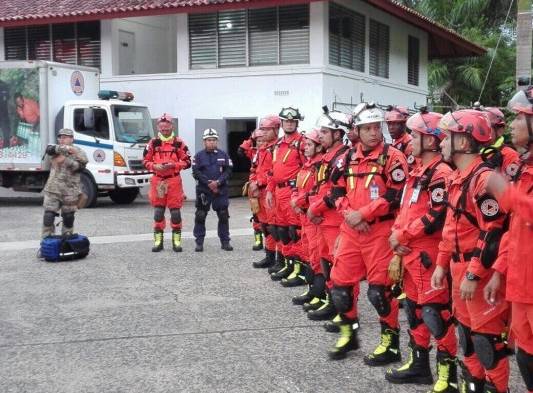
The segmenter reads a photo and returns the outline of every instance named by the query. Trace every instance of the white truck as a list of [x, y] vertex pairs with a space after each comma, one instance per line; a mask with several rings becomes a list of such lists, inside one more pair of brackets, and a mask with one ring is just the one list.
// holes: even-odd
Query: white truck
[[39, 192], [43, 189], [49, 174], [50, 161], [45, 152], [47, 145], [57, 143], [56, 134], [60, 128], [74, 129], [74, 144], [85, 151], [89, 160], [87, 167], [82, 173], [82, 190], [87, 196], [87, 207], [95, 207], [98, 196], [108, 195], [115, 203], [124, 204], [133, 203], [139, 192], [139, 188], [148, 185], [151, 174], [143, 167], [143, 152], [147, 142], [154, 136], [153, 124], [147, 106], [132, 102], [133, 94], [106, 90], [100, 91], [99, 71], [93, 68], [42, 61], [0, 61], [0, 185], [18, 191], [32, 191]]

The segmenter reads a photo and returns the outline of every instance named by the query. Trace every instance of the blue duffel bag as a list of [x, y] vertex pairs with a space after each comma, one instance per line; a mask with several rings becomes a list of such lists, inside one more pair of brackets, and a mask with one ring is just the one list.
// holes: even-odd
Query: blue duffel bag
[[43, 239], [40, 245], [40, 256], [49, 262], [67, 261], [85, 258], [89, 254], [90, 242], [86, 236], [78, 234], [74, 234], [69, 236], [50, 236]]

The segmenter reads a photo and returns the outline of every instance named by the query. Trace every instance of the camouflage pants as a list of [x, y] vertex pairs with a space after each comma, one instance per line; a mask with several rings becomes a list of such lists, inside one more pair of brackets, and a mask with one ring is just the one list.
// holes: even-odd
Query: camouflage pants
[[68, 195], [62, 195], [45, 192], [43, 205], [44, 209], [44, 214], [42, 230], [42, 238], [54, 235], [55, 231], [54, 219], [60, 212], [63, 219], [62, 228], [62, 235], [72, 234], [73, 230], [73, 216], [77, 209], [78, 196]]

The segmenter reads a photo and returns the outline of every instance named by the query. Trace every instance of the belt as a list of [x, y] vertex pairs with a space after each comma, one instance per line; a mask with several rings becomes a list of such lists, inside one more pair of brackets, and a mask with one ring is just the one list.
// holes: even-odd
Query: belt
[[294, 179], [292, 179], [284, 182], [280, 182], [276, 184], [278, 188], [283, 188], [285, 187], [294, 185], [296, 180]]
[[395, 218], [394, 214], [391, 213], [386, 215], [378, 217], [373, 220], [368, 222], [370, 225], [374, 224], [378, 222], [382, 222], [395, 219]]
[[457, 263], [460, 262], [469, 262], [472, 258], [474, 254], [474, 252], [468, 252], [466, 253], [454, 253], [452, 254], [452, 258], [453, 262]]
[[154, 174], [155, 177], [165, 180], [171, 178], [178, 176], [176, 175], [172, 175], [164, 176], [156, 175]]

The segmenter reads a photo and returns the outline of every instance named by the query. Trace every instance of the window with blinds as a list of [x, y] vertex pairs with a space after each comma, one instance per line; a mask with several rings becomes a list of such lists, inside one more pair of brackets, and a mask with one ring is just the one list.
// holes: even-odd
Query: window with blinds
[[190, 68], [194, 69], [293, 64], [309, 63], [309, 5], [304, 5], [228, 11], [206, 14], [192, 14], [188, 16], [189, 30]]
[[418, 38], [410, 36], [408, 36], [408, 84], [419, 86], [419, 69], [420, 47], [420, 42]]
[[344, 7], [340, 6], [334, 3], [330, 3], [329, 10], [329, 62], [330, 64], [347, 68], [362, 72], [365, 71], [365, 16]]
[[76, 23], [30, 26], [11, 28], [5, 28], [4, 33], [5, 56], [7, 60], [50, 60], [70, 64], [85, 65], [100, 68], [101, 63], [100, 56], [100, 21]]
[[384, 78], [389, 78], [389, 57], [390, 37], [389, 26], [381, 23], [374, 20], [370, 19], [369, 30], [369, 68], [370, 74]]

